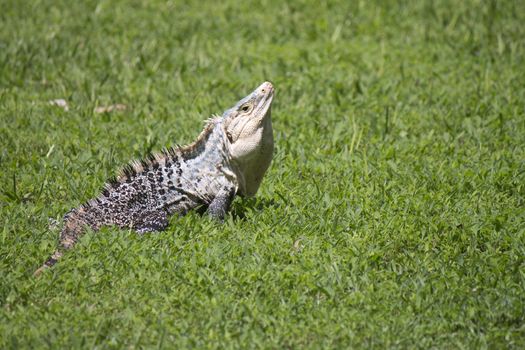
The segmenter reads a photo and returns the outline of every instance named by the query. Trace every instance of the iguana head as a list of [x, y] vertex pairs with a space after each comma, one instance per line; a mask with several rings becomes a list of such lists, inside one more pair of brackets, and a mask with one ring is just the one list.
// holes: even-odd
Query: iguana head
[[251, 196], [255, 194], [271, 161], [273, 150], [273, 137], [271, 119], [271, 105], [274, 93], [274, 89], [271, 83], [264, 82], [250, 94], [241, 100], [232, 108], [225, 111], [222, 117], [224, 130], [228, 139], [230, 155], [235, 166], [237, 175], [239, 179], [239, 195]]

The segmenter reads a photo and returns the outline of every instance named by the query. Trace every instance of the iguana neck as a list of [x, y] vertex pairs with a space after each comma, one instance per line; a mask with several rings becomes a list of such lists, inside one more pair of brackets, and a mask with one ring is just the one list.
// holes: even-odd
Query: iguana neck
[[195, 142], [181, 148], [181, 152], [182, 156], [187, 163], [194, 165], [200, 169], [208, 169], [213, 172], [217, 170], [225, 172], [228, 177], [234, 176], [231, 173], [231, 156], [229, 151], [227, 138], [222, 124], [222, 120], [218, 117], [209, 120], [207, 124]]

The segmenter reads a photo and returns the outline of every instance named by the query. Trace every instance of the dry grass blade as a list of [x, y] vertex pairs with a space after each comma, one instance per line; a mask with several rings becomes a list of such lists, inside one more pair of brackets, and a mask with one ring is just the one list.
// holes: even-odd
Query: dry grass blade
[[94, 112], [98, 114], [104, 113], [108, 113], [116, 111], [125, 111], [127, 108], [127, 106], [123, 104], [112, 104], [114, 105], [103, 106], [99, 106], [95, 108]]

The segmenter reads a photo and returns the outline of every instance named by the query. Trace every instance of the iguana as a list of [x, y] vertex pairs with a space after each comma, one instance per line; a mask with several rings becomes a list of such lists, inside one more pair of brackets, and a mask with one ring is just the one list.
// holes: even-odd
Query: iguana
[[265, 82], [223, 114], [209, 119], [197, 140], [187, 146], [165, 149], [161, 152], [150, 155], [141, 161], [133, 161], [122, 169], [118, 175], [107, 183], [99, 196], [68, 212], [64, 217], [58, 248], [53, 254], [34, 274], [38, 275], [47, 268], [52, 266], [61, 258], [65, 251], [72, 248], [88, 228], [95, 231], [104, 226], [114, 225], [120, 228], [130, 228], [140, 233], [164, 230], [168, 225], [170, 216], [175, 214], [184, 215], [190, 210], [199, 208], [205, 210], [212, 217], [222, 221], [235, 195], [252, 196], [257, 192], [263, 177], [271, 162], [273, 150], [273, 136], [271, 118], [271, 106], [275, 90], [270, 82]]

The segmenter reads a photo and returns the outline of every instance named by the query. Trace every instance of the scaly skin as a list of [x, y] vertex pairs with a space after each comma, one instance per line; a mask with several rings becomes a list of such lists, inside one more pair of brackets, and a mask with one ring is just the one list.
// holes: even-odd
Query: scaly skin
[[274, 89], [270, 82], [265, 82], [221, 116], [210, 119], [195, 142], [184, 147], [171, 148], [149, 156], [144, 160], [127, 165], [116, 178], [108, 182], [100, 195], [66, 214], [58, 248], [48, 260], [34, 273], [37, 275], [57, 262], [66, 250], [71, 249], [86, 231], [86, 226], [97, 232], [101, 227], [113, 225], [122, 228], [131, 228], [140, 233], [163, 230], [168, 226], [169, 218], [173, 214], [185, 215], [189, 210], [200, 208], [216, 219], [221, 220], [227, 212], [235, 195], [252, 196], [257, 192], [263, 177], [271, 161], [273, 150], [273, 138], [271, 120], [271, 107]]

